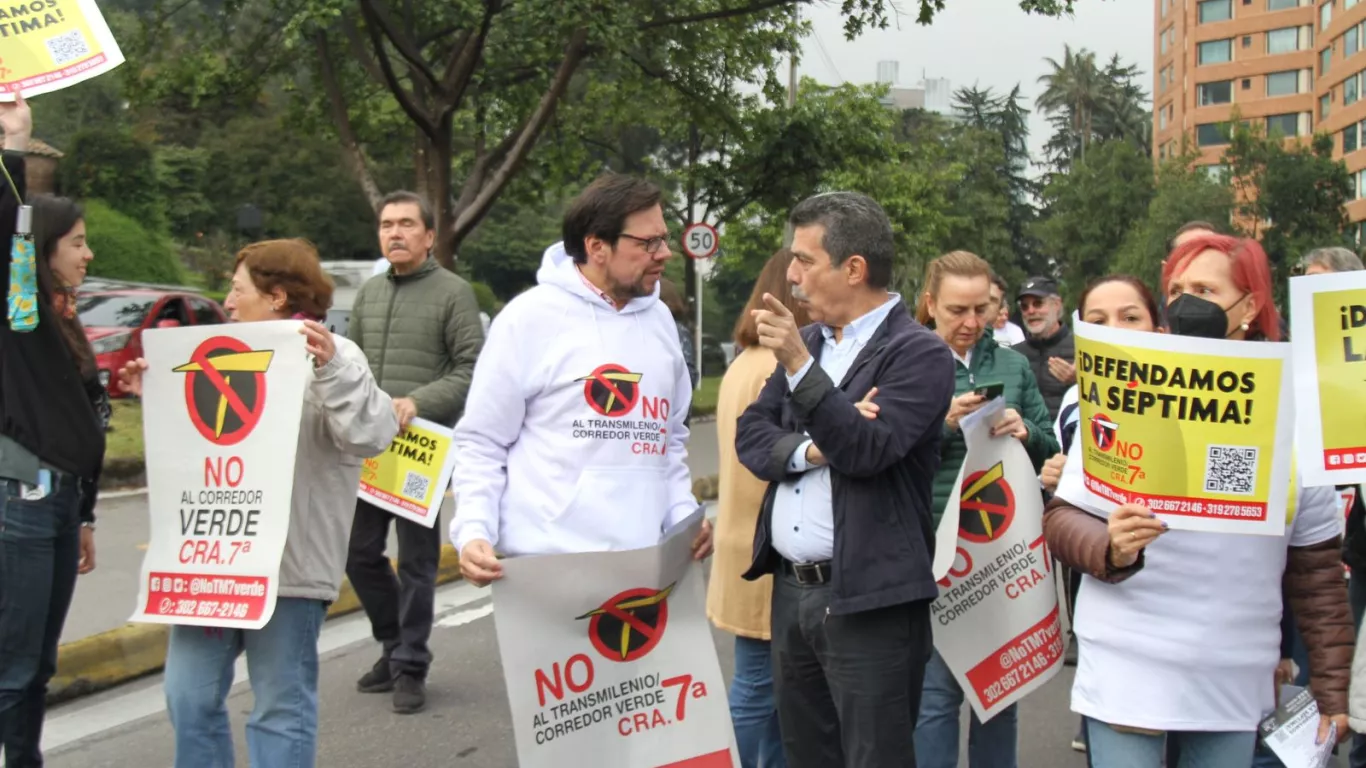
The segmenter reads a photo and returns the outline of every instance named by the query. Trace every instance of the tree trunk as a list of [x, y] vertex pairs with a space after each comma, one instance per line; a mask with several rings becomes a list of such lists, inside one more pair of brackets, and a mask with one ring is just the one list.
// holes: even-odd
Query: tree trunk
[[437, 125], [437, 136], [431, 141], [427, 171], [429, 189], [428, 194], [437, 228], [437, 233], [433, 254], [440, 264], [447, 269], [454, 269], [456, 243], [453, 236], [452, 191], [451, 170], [453, 158], [452, 114], [447, 112]]

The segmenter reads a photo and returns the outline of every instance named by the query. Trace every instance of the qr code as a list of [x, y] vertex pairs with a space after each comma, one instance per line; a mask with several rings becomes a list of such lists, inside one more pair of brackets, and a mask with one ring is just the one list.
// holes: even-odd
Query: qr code
[[1259, 447], [1209, 445], [1205, 470], [1205, 492], [1240, 495], [1252, 495], [1255, 489], [1259, 457]]
[[429, 479], [418, 473], [413, 471], [408, 471], [404, 483], [401, 495], [413, 499], [426, 500], [430, 483]]
[[89, 56], [91, 51], [82, 30], [74, 30], [46, 40], [46, 45], [55, 64], [60, 66]]

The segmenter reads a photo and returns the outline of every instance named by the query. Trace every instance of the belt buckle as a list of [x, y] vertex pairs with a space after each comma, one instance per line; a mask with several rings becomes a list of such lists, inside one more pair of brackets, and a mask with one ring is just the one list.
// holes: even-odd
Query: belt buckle
[[822, 572], [819, 564], [797, 564], [793, 563], [793, 569], [794, 575], [798, 583], [804, 586], [825, 584], [826, 580]]

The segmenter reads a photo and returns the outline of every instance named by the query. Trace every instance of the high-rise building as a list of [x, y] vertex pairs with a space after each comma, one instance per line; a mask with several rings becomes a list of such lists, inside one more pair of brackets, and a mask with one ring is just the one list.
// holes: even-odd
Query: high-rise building
[[885, 60], [877, 62], [877, 83], [893, 86], [897, 86], [899, 79], [899, 62], [892, 60]]
[[1366, 3], [1361, 0], [1154, 0], [1155, 16], [1154, 97], [1154, 153], [1161, 159], [1180, 152], [1182, 136], [1191, 137], [1202, 152], [1200, 162], [1215, 172], [1221, 170], [1228, 123], [1236, 109], [1242, 120], [1259, 122], [1272, 134], [1308, 138], [1318, 131], [1333, 135], [1335, 156], [1343, 158], [1354, 179], [1354, 200], [1347, 205], [1348, 218], [1360, 229], [1366, 221], [1366, 150], [1366, 106]]

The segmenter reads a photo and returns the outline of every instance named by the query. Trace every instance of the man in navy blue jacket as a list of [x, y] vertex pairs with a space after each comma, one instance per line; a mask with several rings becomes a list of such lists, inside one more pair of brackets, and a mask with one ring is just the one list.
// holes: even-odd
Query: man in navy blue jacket
[[767, 309], [755, 311], [761, 344], [775, 353], [780, 365], [738, 423], [736, 445], [740, 461], [757, 476], [770, 482], [757, 527], [753, 561], [746, 580], [773, 573], [772, 636], [776, 697], [787, 762], [793, 768], [914, 768], [913, 739], [925, 666], [933, 646], [928, 604], [939, 594], [932, 573], [931, 483], [940, 461], [941, 430], [955, 386], [952, 354], [939, 337], [910, 318], [899, 296], [888, 291], [894, 255], [893, 232], [884, 210], [868, 196], [840, 191], [810, 198], [791, 211], [794, 259], [787, 276], [815, 324], [799, 330], [783, 304], [766, 296]]

